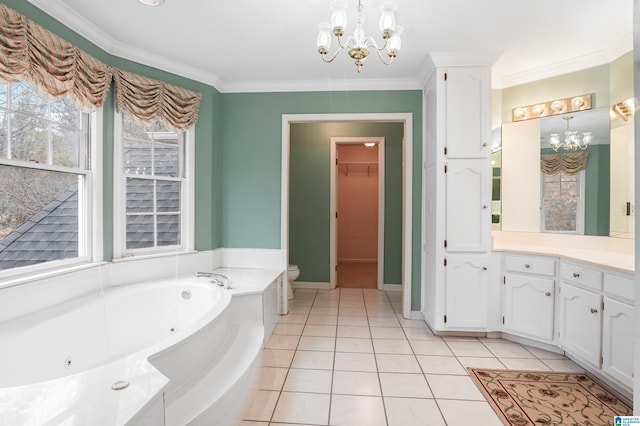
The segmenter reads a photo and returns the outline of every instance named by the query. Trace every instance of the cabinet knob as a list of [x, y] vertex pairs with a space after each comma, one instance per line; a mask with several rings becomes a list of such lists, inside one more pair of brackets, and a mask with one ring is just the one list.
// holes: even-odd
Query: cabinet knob
[[483, 209], [487, 209], [488, 207], [489, 206], [485, 204], [484, 206], [483, 204]]
[[487, 269], [489, 268], [485, 266], [481, 269], [483, 269], [483, 271], [489, 270]]
[[530, 268], [530, 264], [525, 264], [524, 267], [526, 268]]
[[551, 296], [551, 292], [547, 291], [546, 293], [545, 291], [545, 296], [547, 296], [547, 297]]
[[579, 278], [580, 276], [580, 274], [576, 272], [574, 272], [573, 275], [574, 278]]
[[599, 310], [595, 308], [591, 308], [590, 311], [591, 313], [596, 314], [598, 311]]
[[486, 142], [482, 144], [483, 147], [487, 147], [488, 146], [488, 142], [487, 144]]

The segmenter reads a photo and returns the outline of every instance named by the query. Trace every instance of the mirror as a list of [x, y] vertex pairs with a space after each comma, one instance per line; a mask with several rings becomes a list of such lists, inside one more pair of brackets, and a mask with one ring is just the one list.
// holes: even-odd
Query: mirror
[[[506, 124], [502, 125], [502, 147], [499, 171], [494, 170], [494, 176], [500, 175], [501, 198], [498, 202], [501, 208], [501, 229], [505, 231], [550, 232], [592, 235], [634, 237], [633, 216], [635, 208], [633, 197], [633, 124], [627, 124], [610, 130], [610, 108], [605, 107], [583, 111]], [[591, 132], [592, 140], [587, 149], [567, 150], [560, 148], [556, 151], [550, 145], [550, 135], [557, 134], [563, 142], [568, 121], [570, 130], [578, 133]], [[561, 161], [557, 154], [565, 154], [560, 157], [567, 164], [581, 156], [586, 157], [583, 167], [579, 172], [571, 169], [542, 173], [541, 160]], [[498, 161], [495, 153], [493, 164]]]

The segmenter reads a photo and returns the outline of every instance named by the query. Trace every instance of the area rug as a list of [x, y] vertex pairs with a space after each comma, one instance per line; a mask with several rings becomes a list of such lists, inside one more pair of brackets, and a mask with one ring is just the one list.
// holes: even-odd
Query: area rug
[[468, 368], [470, 375], [505, 425], [529, 426], [550, 425], [593, 426], [611, 426], [615, 416], [632, 416], [632, 409], [628, 404], [596, 382], [589, 375], [582, 373], [544, 372], [536, 371], [499, 370]]

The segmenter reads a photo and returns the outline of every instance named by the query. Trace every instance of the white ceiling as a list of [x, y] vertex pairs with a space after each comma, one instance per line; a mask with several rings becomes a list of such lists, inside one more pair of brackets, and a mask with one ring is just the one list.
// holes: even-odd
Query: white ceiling
[[[402, 50], [395, 63], [386, 67], [370, 55], [360, 75], [345, 51], [331, 64], [323, 63], [315, 47], [317, 24], [330, 19], [329, 0], [168, 0], [160, 7], [143, 6], [136, 0], [28, 0], [38, 7], [110, 53], [213, 85], [222, 92], [254, 91], [393, 89], [419, 89], [426, 76], [429, 53], [493, 52], [500, 54], [493, 68], [493, 86], [499, 88], [573, 71], [609, 62], [632, 49], [632, 0], [398, 0], [397, 22], [405, 28]], [[365, 15], [365, 31], [378, 39], [378, 0], [363, 0]], [[357, 0], [348, 0], [350, 25], [346, 33], [352, 33]]]

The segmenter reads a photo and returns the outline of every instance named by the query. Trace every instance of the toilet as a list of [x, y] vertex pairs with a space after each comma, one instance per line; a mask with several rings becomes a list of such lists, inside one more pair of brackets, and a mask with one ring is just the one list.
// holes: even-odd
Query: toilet
[[298, 266], [296, 265], [288, 265], [288, 269], [287, 273], [288, 279], [288, 285], [287, 289], [288, 295], [288, 299], [294, 299], [292, 285], [291, 283], [296, 280], [299, 276], [300, 274], [300, 270]]

